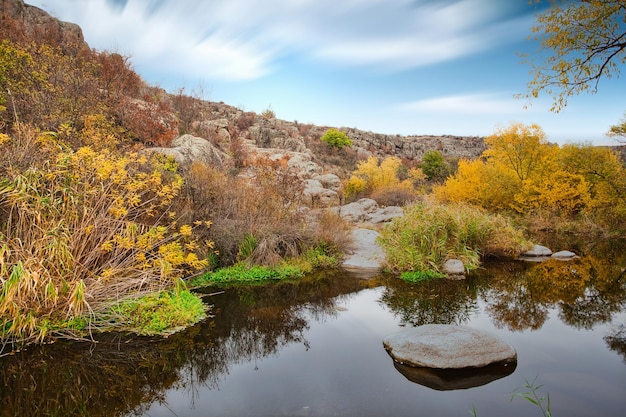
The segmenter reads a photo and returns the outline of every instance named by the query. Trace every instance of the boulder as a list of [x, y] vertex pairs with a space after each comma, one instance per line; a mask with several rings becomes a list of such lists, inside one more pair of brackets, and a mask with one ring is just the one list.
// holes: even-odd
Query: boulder
[[367, 198], [363, 198], [359, 200], [340, 207], [339, 210], [339, 215], [345, 220], [357, 223], [357, 222], [366, 221], [369, 217], [368, 215], [379, 209], [379, 207], [376, 201], [372, 199]]
[[334, 174], [328, 173], [329, 174], [318, 175], [312, 178], [320, 182], [321, 185], [325, 188], [332, 190], [336, 192], [341, 188], [341, 180], [338, 176]]
[[385, 337], [382, 344], [394, 361], [406, 366], [445, 369], [479, 368], [498, 363], [512, 363], [517, 361], [517, 353], [511, 346], [487, 332], [463, 326], [430, 324], [417, 327]]
[[388, 222], [397, 217], [401, 217], [404, 213], [401, 207], [394, 206], [380, 207], [375, 200], [368, 198], [362, 198], [355, 202], [353, 202], [337, 208], [336, 211], [343, 219], [355, 223], [368, 223], [373, 225]]
[[520, 256], [523, 257], [548, 257], [552, 255], [552, 251], [548, 248], [544, 246], [540, 245], [535, 245], [533, 249], [527, 251], [522, 253]]
[[319, 180], [315, 179], [309, 179], [304, 181], [304, 186], [303, 195], [305, 202], [311, 206], [328, 206], [339, 203], [339, 197], [337, 192], [333, 190], [325, 188]]
[[569, 260], [574, 259], [579, 257], [574, 253], [570, 251], [564, 250], [552, 254], [551, 257], [552, 258], [560, 260]]
[[465, 276], [465, 267], [462, 261], [457, 259], [449, 259], [442, 265], [442, 272], [448, 275], [449, 278], [456, 279], [463, 279]]
[[352, 230], [353, 248], [352, 253], [344, 260], [342, 265], [345, 269], [352, 270], [368, 270], [378, 272], [381, 268], [385, 260], [385, 253], [378, 243], [377, 240], [379, 233], [375, 231], [367, 229], [356, 228]]
[[394, 206], [390, 206], [386, 207], [380, 208], [370, 213], [365, 216], [365, 221], [374, 224], [386, 223], [394, 219], [394, 218], [403, 216], [404, 212], [402, 207]]
[[208, 140], [188, 134], [186, 134], [173, 140], [170, 148], [150, 148], [145, 151], [150, 152], [156, 152], [172, 156], [177, 163], [185, 167], [189, 167], [194, 161], [198, 161], [210, 166], [222, 166], [230, 157], [211, 144]]

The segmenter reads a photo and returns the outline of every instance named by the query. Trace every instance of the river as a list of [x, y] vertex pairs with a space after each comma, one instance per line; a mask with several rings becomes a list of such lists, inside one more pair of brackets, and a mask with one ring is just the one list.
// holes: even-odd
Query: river
[[[553, 260], [542, 263], [490, 260], [462, 281], [439, 280], [417, 284], [404, 283], [392, 274], [369, 277], [337, 270], [312, 275], [299, 282], [224, 289], [206, 288], [204, 300], [212, 306], [210, 319], [167, 338], [148, 338], [116, 334], [94, 336], [96, 342], [65, 341], [34, 347], [0, 358], [0, 416], [254, 416], [458, 416], [475, 414], [482, 417], [542, 415], [540, 409], [522, 398], [511, 398], [528, 381], [542, 386], [538, 395], [549, 396], [553, 416], [621, 416], [626, 408], [626, 258], [623, 246], [609, 245], [584, 252], [579, 259], [567, 262]], [[382, 338], [406, 328], [430, 323], [457, 324], [489, 331], [517, 349], [518, 363], [511, 372], [483, 385], [454, 390], [455, 385], [414, 383], [400, 373], [382, 346]]]

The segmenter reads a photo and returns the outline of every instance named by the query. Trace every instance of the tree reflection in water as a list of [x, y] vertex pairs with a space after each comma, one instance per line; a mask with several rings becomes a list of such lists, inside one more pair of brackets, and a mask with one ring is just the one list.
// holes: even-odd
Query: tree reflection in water
[[[610, 254], [604, 247], [604, 256], [596, 257], [590, 252], [571, 262], [548, 261], [540, 264], [492, 261], [462, 281], [440, 280], [415, 284], [406, 283], [393, 276], [382, 275], [374, 279], [364, 280], [345, 273], [326, 273], [310, 277], [298, 283], [283, 283], [264, 286], [232, 288], [222, 294], [205, 298], [213, 307], [214, 318], [165, 339], [151, 339], [113, 334], [100, 336], [97, 343], [60, 342], [49, 346], [34, 347], [0, 359], [0, 416], [114, 416], [141, 415], [154, 403], [166, 403], [166, 391], [173, 389], [187, 393], [192, 402], [201, 388], [218, 389], [220, 383], [236, 364], [252, 362], [275, 355], [288, 344], [301, 344], [307, 347], [306, 333], [311, 321], [324, 322], [337, 316], [337, 304], [365, 288], [380, 287], [381, 295], [378, 303], [396, 316], [401, 324], [408, 326], [436, 323], [459, 324], [467, 322], [482, 307], [497, 326], [514, 331], [536, 330], [544, 324], [551, 310], [557, 310], [562, 321], [573, 327], [587, 329], [610, 320], [623, 309], [626, 298], [626, 286], [623, 268], [626, 263], [624, 252], [617, 248]], [[608, 347], [626, 358], [626, 333], [622, 325], [604, 339]]]
[[141, 415], [153, 402], [164, 402], [167, 389], [186, 390], [192, 400], [199, 386], [217, 389], [220, 381], [234, 364], [251, 361], [278, 353], [281, 348], [292, 343], [307, 343], [304, 337], [309, 317], [322, 322], [337, 314], [336, 301], [369, 285], [366, 281], [342, 273], [338, 276], [327, 273], [317, 276], [312, 276], [298, 283], [284, 283], [267, 286], [233, 288], [218, 296], [207, 297], [207, 301], [214, 304], [212, 313], [220, 320], [209, 320], [162, 340], [109, 334], [100, 336], [96, 343], [62, 342], [47, 346], [34, 347], [0, 359], [0, 416], [112, 416]]

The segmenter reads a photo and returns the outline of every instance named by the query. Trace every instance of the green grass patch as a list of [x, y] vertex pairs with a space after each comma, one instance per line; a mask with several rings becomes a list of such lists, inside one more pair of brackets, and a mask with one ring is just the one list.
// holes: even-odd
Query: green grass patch
[[301, 278], [316, 269], [337, 267], [340, 263], [336, 250], [329, 246], [322, 244], [307, 250], [300, 257], [287, 259], [275, 266], [266, 266], [252, 265], [243, 261], [229, 267], [220, 268], [214, 271], [208, 272], [192, 279], [188, 283], [189, 287], [194, 288], [213, 285], [260, 284], [276, 281], [292, 280]]
[[420, 270], [416, 271], [405, 271], [400, 274], [400, 278], [405, 281], [414, 283], [434, 279], [438, 279], [445, 278], [446, 274], [437, 271], [431, 270]]
[[206, 317], [206, 307], [198, 296], [186, 290], [171, 292], [162, 292], [124, 301], [113, 307], [111, 312], [116, 316], [116, 322], [123, 325], [126, 329], [141, 335], [147, 335], [168, 334], [196, 323]]
[[244, 284], [264, 283], [266, 282], [300, 278], [304, 275], [305, 271], [300, 267], [295, 265], [283, 264], [275, 267], [257, 266], [251, 266], [241, 262], [232, 266], [218, 269], [204, 274], [191, 280], [188, 284], [191, 288], [213, 285]]

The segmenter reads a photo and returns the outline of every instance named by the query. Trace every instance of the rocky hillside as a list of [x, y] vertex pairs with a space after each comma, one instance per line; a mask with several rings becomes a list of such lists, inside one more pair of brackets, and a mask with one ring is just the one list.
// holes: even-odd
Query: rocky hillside
[[[484, 149], [483, 139], [478, 137], [434, 136], [405, 136], [374, 133], [351, 128], [341, 128], [353, 141], [353, 147], [341, 154], [329, 148], [318, 140], [329, 127], [285, 121], [275, 117], [271, 112], [265, 112], [261, 115], [244, 111], [224, 103], [202, 101], [182, 94], [169, 94], [167, 99], [168, 103], [151, 103], [143, 107], [158, 106], [160, 112], [157, 116], [151, 115], [152, 119], [158, 118], [170, 127], [172, 118], [178, 119], [178, 134], [188, 133], [205, 138], [226, 154], [233, 155], [235, 160], [246, 158], [245, 152], [254, 148], [283, 150], [308, 154], [326, 171], [345, 174], [355, 168], [356, 162], [372, 155], [381, 157], [391, 155], [401, 157], [409, 166], [419, 163], [425, 152], [432, 149], [440, 150], [446, 157], [452, 159], [477, 157]], [[84, 40], [81, 28], [76, 24], [60, 21], [39, 8], [25, 4], [23, 0], [0, 0], [2, 9], [1, 22], [4, 31], [23, 32], [26, 37], [33, 37], [54, 45], [77, 45], [90, 49]], [[143, 143], [164, 145], [168, 140], [143, 138]], [[175, 130], [169, 129], [172, 133], [170, 140], [175, 139]], [[139, 97], [131, 97], [135, 102]], [[245, 164], [241, 159], [239, 164]]]
[[426, 152], [433, 149], [441, 151], [445, 157], [452, 159], [467, 158], [471, 159], [479, 156], [485, 149], [483, 137], [435, 136], [408, 136], [381, 134], [352, 128], [341, 128], [353, 142], [351, 149], [344, 154], [338, 155], [336, 150], [330, 149], [324, 144], [320, 142], [320, 138], [329, 127], [287, 121], [276, 118], [272, 112], [265, 112], [261, 115], [251, 112], [246, 112], [223, 103], [209, 102], [196, 103], [201, 109], [195, 111], [199, 117], [190, 125], [189, 133], [206, 138], [228, 154], [233, 141], [241, 140], [249, 146], [270, 149], [279, 149], [296, 152], [305, 152], [313, 154], [318, 163], [331, 170], [334, 164], [340, 172], [342, 167], [352, 169], [356, 161], [365, 159], [371, 155], [382, 157], [391, 155], [399, 157], [410, 165], [419, 163]]

